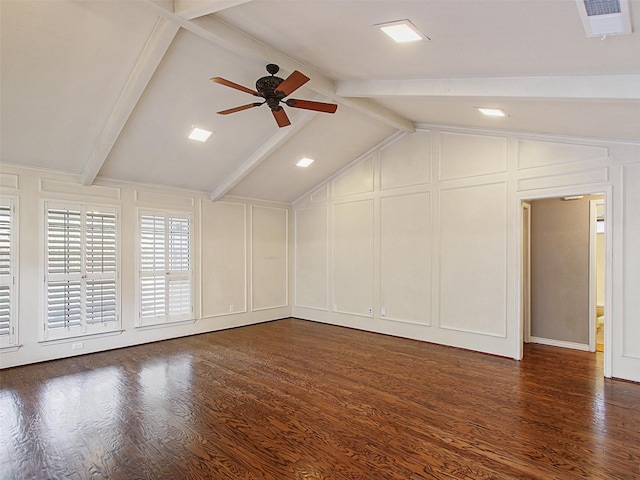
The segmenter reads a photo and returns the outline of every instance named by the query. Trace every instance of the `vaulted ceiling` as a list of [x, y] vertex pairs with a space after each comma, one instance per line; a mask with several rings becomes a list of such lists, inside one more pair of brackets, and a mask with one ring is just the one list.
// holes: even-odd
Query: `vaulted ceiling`
[[[98, 1], [0, 0], [1, 92], [1, 163], [67, 172], [88, 186], [100, 178], [190, 189], [210, 193], [215, 200], [226, 194], [290, 203], [397, 131], [412, 131], [417, 126], [441, 125], [543, 133], [626, 141], [640, 141], [640, 34], [587, 38], [576, 0], [361, 0], [174, 0], [120, 0]], [[312, 79], [294, 97], [338, 103], [336, 115], [287, 109], [292, 125], [279, 129], [266, 106], [223, 116], [215, 112], [255, 101], [251, 95], [210, 82], [216, 75], [253, 89], [256, 78], [266, 75], [265, 64], [278, 63], [282, 78], [297, 69]], [[395, 44], [373, 25], [401, 19], [409, 19], [431, 40], [408, 44]], [[205, 144], [186, 138], [193, 124], [215, 132]], [[490, 118], [479, 115], [476, 106], [503, 108], [509, 117]], [[629, 1], [632, 27], [640, 30], [640, 0]], [[303, 155], [317, 160], [307, 170], [292, 166]]]

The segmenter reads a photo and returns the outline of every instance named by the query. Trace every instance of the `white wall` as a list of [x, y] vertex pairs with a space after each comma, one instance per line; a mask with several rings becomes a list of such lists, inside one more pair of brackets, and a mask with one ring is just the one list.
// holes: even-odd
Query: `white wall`
[[425, 128], [393, 138], [359, 159], [294, 204], [294, 300], [291, 313], [297, 317], [519, 358], [522, 354], [522, 331], [520, 307], [520, 201], [578, 193], [605, 193], [608, 208], [609, 272], [611, 320], [608, 324], [607, 375], [640, 381], [640, 266], [640, 145], [636, 144], [461, 129]]
[[[18, 255], [18, 346], [0, 351], [0, 367], [7, 367], [127, 346], [244, 325], [290, 316], [289, 293], [289, 263], [288, 254], [290, 206], [232, 198], [213, 203], [201, 193], [101, 181], [93, 186], [81, 186], [74, 177], [50, 172], [2, 166], [0, 177], [1, 194], [18, 197]], [[43, 342], [39, 334], [43, 321], [43, 203], [46, 199], [114, 205], [120, 208], [120, 278], [121, 332], [115, 335], [75, 338], [69, 341]], [[137, 208], [165, 209], [188, 212], [193, 215], [194, 261], [194, 315], [192, 321], [158, 328], [136, 328], [136, 286]], [[71, 350], [71, 344], [83, 342], [83, 349]]]
[[[0, 366], [5, 367], [110, 349], [291, 316], [520, 358], [522, 352], [520, 310], [520, 201], [573, 194], [604, 193], [607, 207], [607, 315], [605, 347], [607, 374], [640, 382], [640, 214], [640, 144], [455, 129], [420, 128], [416, 133], [393, 137], [290, 206], [230, 198], [214, 204], [201, 193], [101, 181], [90, 187], [81, 186], [75, 177], [43, 171], [1, 166], [0, 193], [18, 198], [19, 225], [18, 298], [18, 348], [0, 350]], [[115, 205], [120, 208], [121, 315], [122, 333], [100, 338], [85, 337], [82, 350], [71, 350], [71, 342], [41, 342], [39, 333], [43, 320], [43, 200], [65, 200]], [[136, 328], [136, 225], [138, 208], [163, 208], [193, 213], [195, 246], [194, 321], [162, 328]]]

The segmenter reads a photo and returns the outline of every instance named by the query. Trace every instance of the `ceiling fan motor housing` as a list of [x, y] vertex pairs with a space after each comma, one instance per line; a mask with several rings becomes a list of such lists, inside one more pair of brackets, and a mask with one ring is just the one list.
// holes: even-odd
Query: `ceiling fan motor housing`
[[256, 81], [256, 89], [265, 100], [271, 109], [277, 108], [280, 101], [284, 98], [284, 94], [281, 92], [275, 92], [276, 88], [284, 81], [281, 77], [271, 76], [262, 77]]

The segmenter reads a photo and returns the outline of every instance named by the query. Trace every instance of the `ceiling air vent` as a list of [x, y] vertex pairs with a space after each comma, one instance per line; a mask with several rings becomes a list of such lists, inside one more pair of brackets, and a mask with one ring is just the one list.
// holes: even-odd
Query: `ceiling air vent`
[[629, 8], [629, 0], [576, 0], [578, 8], [585, 30], [587, 37], [604, 37], [612, 35], [623, 35], [632, 33]]

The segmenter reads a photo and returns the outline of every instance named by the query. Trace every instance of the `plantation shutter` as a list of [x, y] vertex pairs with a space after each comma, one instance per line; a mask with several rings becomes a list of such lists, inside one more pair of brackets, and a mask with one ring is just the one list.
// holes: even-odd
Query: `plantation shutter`
[[169, 284], [169, 314], [171, 318], [185, 317], [189, 317], [191, 313], [191, 254], [190, 223], [188, 218], [169, 218], [169, 276], [168, 280]]
[[117, 218], [115, 209], [107, 207], [99, 207], [82, 205], [46, 205], [46, 246], [45, 250], [46, 296], [45, 338], [62, 338], [79, 334], [103, 332], [105, 327], [115, 329], [118, 321], [117, 282]]
[[65, 327], [67, 328], [82, 327], [82, 229], [81, 222], [83, 213], [79, 210], [60, 208], [48, 208], [47, 213], [47, 301], [46, 308], [47, 312], [46, 329], [51, 330]]
[[86, 313], [88, 324], [98, 324], [116, 320], [116, 219], [115, 213], [108, 213], [96, 211], [87, 212], [86, 219]]
[[167, 214], [163, 213], [141, 213], [140, 218], [140, 282], [139, 291], [140, 305], [139, 316], [141, 325], [147, 325], [191, 318], [192, 312], [191, 220], [187, 217]]
[[166, 273], [165, 262], [165, 220], [164, 216], [142, 215], [140, 219], [140, 262], [141, 268], [140, 303], [140, 319], [164, 318], [166, 311], [166, 298], [165, 277]]
[[0, 337], [7, 337], [11, 335], [12, 331], [12, 293], [13, 283], [12, 260], [12, 206], [10, 202], [0, 198]]

